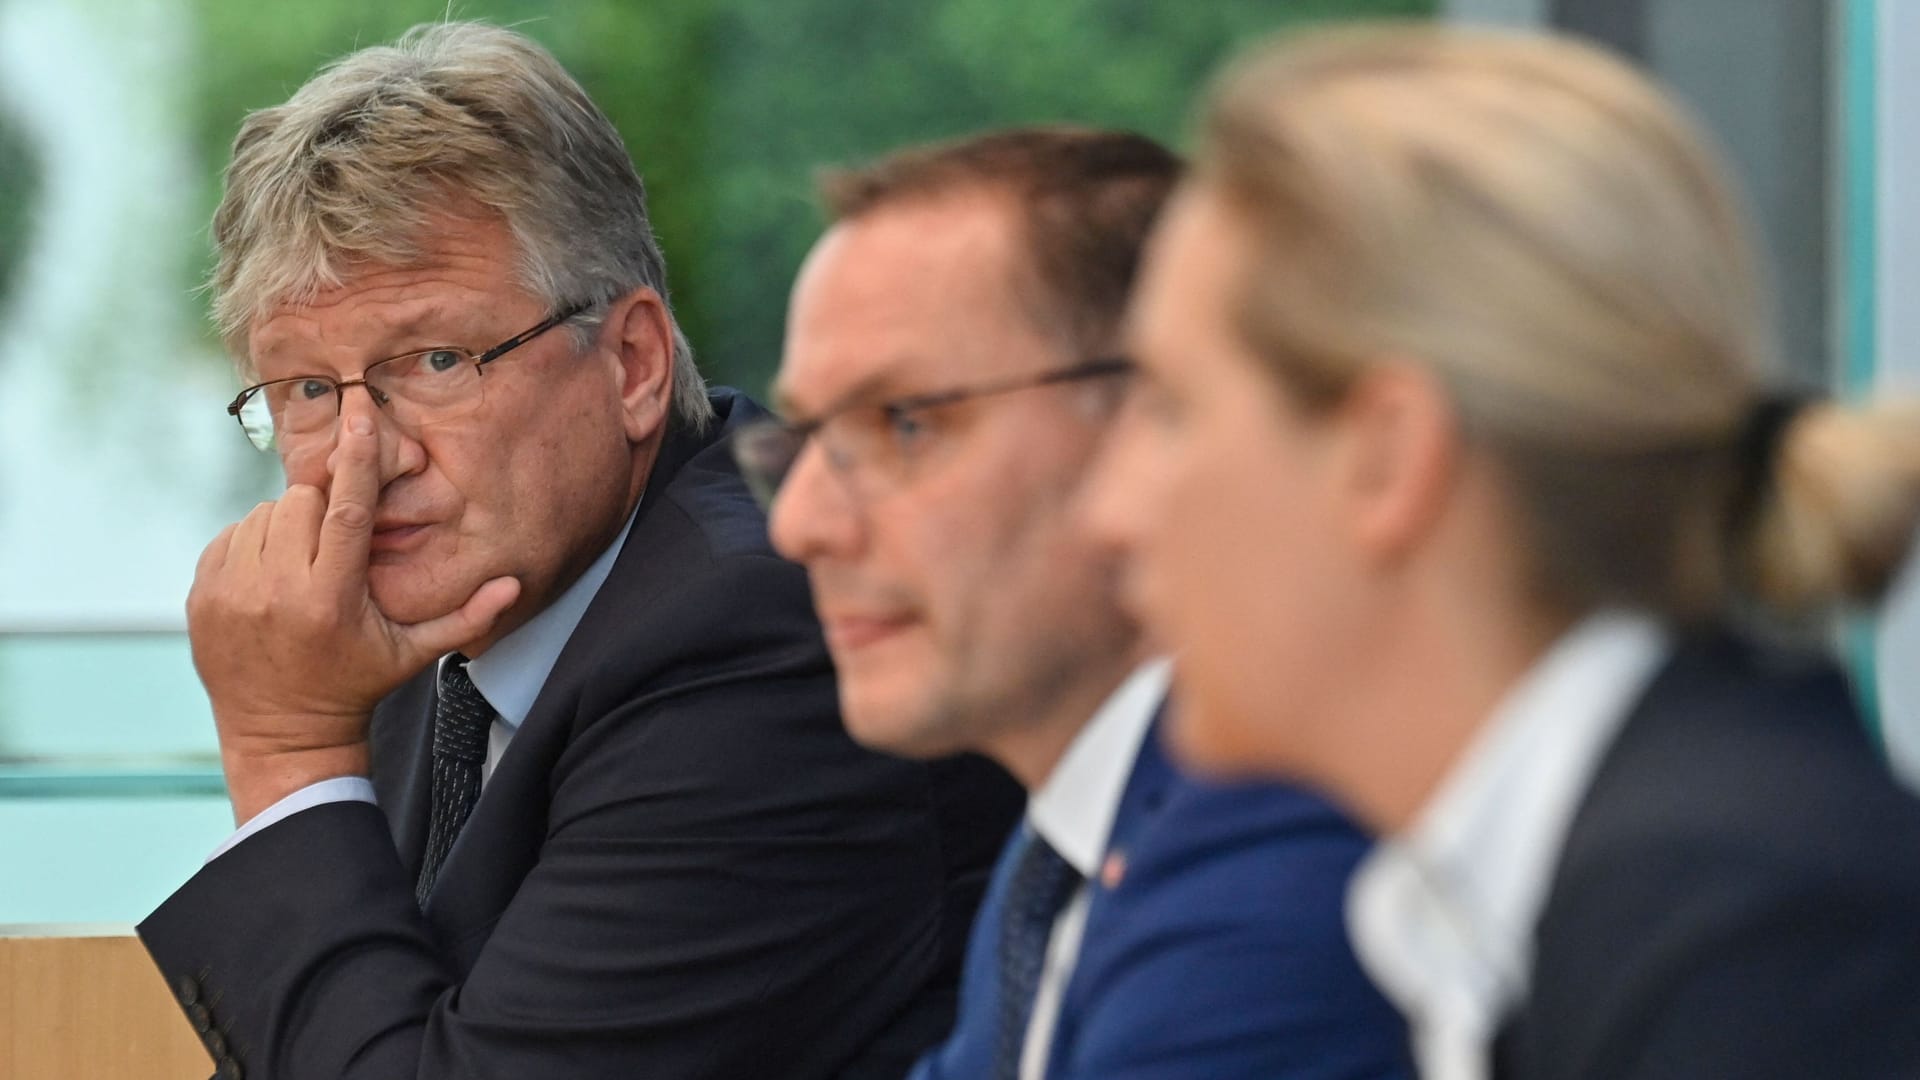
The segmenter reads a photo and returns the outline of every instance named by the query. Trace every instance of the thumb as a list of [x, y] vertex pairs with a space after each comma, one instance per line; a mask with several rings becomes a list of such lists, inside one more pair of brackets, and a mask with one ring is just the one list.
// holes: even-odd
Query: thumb
[[521, 584], [516, 578], [500, 577], [482, 584], [461, 608], [446, 615], [423, 622], [396, 628], [400, 643], [411, 664], [421, 666], [450, 651], [469, 645], [489, 632], [497, 620], [520, 596]]

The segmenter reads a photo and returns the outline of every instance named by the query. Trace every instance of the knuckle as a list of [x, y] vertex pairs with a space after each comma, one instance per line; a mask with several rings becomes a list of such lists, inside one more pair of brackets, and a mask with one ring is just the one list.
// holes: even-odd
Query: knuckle
[[223, 597], [219, 604], [220, 608], [229, 613], [241, 617], [250, 622], [262, 622], [271, 618], [283, 603], [267, 590], [250, 590], [244, 593], [230, 594]]
[[372, 510], [364, 504], [354, 502], [347, 502], [336, 505], [330, 509], [327, 516], [338, 527], [356, 530], [370, 528], [373, 520]]
[[328, 630], [337, 623], [334, 613], [318, 605], [309, 603], [295, 606], [286, 612], [287, 621], [306, 637]]

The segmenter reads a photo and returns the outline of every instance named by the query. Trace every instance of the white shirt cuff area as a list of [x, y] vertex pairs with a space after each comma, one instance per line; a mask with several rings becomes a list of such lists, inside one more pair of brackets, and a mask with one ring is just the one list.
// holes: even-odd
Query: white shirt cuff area
[[372, 782], [366, 777], [351, 776], [331, 778], [311, 784], [284, 797], [246, 822], [205, 860], [210, 863], [249, 837], [303, 810], [329, 803], [349, 801], [377, 802]]

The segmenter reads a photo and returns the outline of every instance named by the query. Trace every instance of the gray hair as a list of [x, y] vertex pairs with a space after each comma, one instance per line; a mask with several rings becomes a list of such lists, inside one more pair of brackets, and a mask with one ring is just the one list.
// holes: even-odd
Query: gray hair
[[[249, 324], [272, 306], [342, 284], [342, 270], [357, 260], [402, 265], [419, 256], [419, 237], [433, 209], [455, 195], [501, 216], [516, 241], [521, 284], [552, 306], [605, 302], [644, 285], [667, 299], [665, 266], [647, 212], [643, 184], [616, 129], [549, 52], [520, 33], [481, 24], [452, 22], [414, 27], [391, 46], [363, 48], [328, 65], [283, 104], [249, 113], [237, 134], [212, 230], [217, 260], [211, 284], [214, 316], [231, 351], [242, 358]], [[714, 417], [689, 344], [674, 323], [672, 417], [687, 430], [702, 431]], [[591, 311], [570, 323], [579, 348], [589, 342], [599, 311]]]

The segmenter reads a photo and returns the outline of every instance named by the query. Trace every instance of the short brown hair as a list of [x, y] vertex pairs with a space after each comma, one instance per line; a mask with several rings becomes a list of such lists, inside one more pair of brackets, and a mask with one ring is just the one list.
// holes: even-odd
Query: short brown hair
[[882, 207], [973, 192], [1002, 192], [1011, 199], [1038, 284], [1058, 310], [1038, 313], [1044, 321], [1064, 318], [1064, 328], [1084, 350], [1107, 349], [1118, 331], [1146, 237], [1183, 169], [1180, 158], [1151, 138], [1128, 132], [1052, 126], [1003, 130], [903, 150], [859, 167], [825, 171], [818, 185], [831, 221], [858, 218]]

